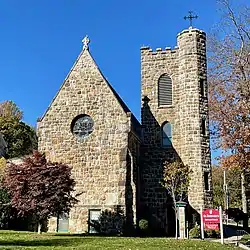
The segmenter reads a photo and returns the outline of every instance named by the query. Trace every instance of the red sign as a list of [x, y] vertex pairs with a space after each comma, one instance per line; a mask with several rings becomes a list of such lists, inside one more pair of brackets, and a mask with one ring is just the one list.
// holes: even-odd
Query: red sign
[[202, 215], [203, 220], [204, 224], [204, 228], [207, 229], [218, 230], [219, 228], [220, 219], [219, 210], [215, 209], [206, 209], [208, 210], [203, 210]]
[[208, 210], [203, 210], [202, 215], [203, 221], [204, 223], [208, 223], [213, 224], [220, 223], [220, 219], [219, 210], [215, 209], [206, 209]]
[[219, 230], [219, 224], [205, 224], [204, 227], [205, 230]]

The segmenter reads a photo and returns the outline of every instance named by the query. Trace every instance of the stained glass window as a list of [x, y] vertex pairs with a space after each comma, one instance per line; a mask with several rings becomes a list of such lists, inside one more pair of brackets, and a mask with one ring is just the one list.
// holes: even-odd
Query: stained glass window
[[80, 138], [86, 138], [86, 137], [93, 132], [94, 122], [92, 118], [90, 116], [86, 115], [79, 115], [81, 116], [77, 116], [72, 122], [72, 126], [71, 124], [72, 133], [77, 137]]

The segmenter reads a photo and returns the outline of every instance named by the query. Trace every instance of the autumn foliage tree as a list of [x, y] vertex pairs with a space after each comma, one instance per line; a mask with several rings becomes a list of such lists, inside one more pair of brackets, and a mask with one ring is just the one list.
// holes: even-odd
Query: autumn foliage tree
[[0, 133], [4, 136], [4, 140], [5, 140], [7, 144], [7, 148], [8, 148], [6, 157], [9, 158], [19, 157], [22, 156], [27, 155], [31, 153], [35, 150], [37, 149], [37, 138], [35, 130], [33, 128], [21, 121], [19, 121], [15, 118], [11, 117], [6, 117], [0, 116]]
[[7, 158], [11, 158], [18, 157], [32, 153], [32, 151], [37, 149], [37, 138], [35, 129], [20, 120], [23, 118], [23, 113], [16, 104], [12, 101], [6, 101], [1, 103], [0, 104], [0, 133], [3, 137], [6, 144], [7, 144], [7, 148], [5, 156]]
[[[229, 194], [229, 207], [234, 208], [241, 208], [241, 176], [240, 171], [241, 170], [237, 169], [230, 168], [226, 170], [226, 182]], [[216, 208], [222, 206], [222, 208], [226, 209], [225, 204], [225, 197], [224, 176], [224, 169], [220, 167], [216, 166], [212, 166], [212, 170], [213, 200], [213, 207]]]
[[176, 239], [178, 236], [178, 225], [177, 206], [177, 202], [179, 201], [183, 201], [187, 200], [187, 196], [190, 179], [191, 170], [190, 170], [189, 166], [185, 165], [181, 161], [177, 161], [169, 162], [165, 162], [164, 167], [163, 181], [162, 184], [166, 189], [169, 195], [173, 200], [173, 207], [175, 211], [176, 217], [175, 215], [176, 223]]
[[5, 178], [5, 185], [11, 196], [11, 204], [13, 208], [15, 208], [20, 216], [35, 215], [39, 224], [53, 215], [58, 215], [62, 213], [68, 213], [70, 209], [77, 201], [73, 194], [75, 183], [71, 176], [71, 168], [64, 164], [48, 162], [45, 157], [45, 155], [35, 151], [32, 156], [25, 158], [23, 164], [10, 164], [7, 166]]
[[7, 162], [6, 162], [5, 158], [1, 157], [0, 158], [0, 228], [2, 229], [7, 227], [10, 219], [12, 215], [11, 213], [10, 198], [10, 197], [7, 190], [6, 189], [3, 184], [6, 165]]
[[[249, 23], [250, 17], [250, 10], [249, 6], [245, 6], [238, 10], [233, 9], [228, 0], [219, 0], [223, 14], [222, 19], [213, 35], [210, 37], [209, 50], [209, 93], [211, 130], [216, 146], [225, 152], [224, 156], [221, 160], [222, 166], [228, 168], [233, 166], [240, 169], [242, 172], [243, 188], [244, 186], [244, 174], [245, 170], [249, 169], [250, 157], [250, 27]], [[243, 209], [245, 213], [247, 212], [244, 188], [243, 189]]]
[[18, 120], [21, 120], [23, 117], [23, 113], [16, 104], [12, 101], [11, 101], [8, 100], [1, 103], [0, 104], [0, 116], [5, 117], [14, 117]]

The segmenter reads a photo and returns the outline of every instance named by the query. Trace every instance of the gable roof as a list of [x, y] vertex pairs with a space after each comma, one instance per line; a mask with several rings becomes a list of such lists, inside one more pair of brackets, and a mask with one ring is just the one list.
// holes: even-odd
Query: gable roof
[[[83, 54], [84, 53], [88, 53], [89, 58], [90, 57], [94, 64], [96, 68], [101, 75], [104, 80], [109, 88], [112, 92], [119, 104], [124, 112], [125, 113], [131, 112], [130, 110], [125, 103], [111, 85], [102, 73], [95, 61], [90, 52], [89, 51], [88, 47], [85, 47], [84, 45], [83, 49], [77, 58], [75, 62], [71, 68], [65, 79], [57, 92], [57, 93], [53, 99], [43, 115], [38, 121], [42, 121], [44, 117], [45, 117], [51, 106], [61, 90], [73, 70]], [[138, 120], [137, 122], [139, 123]]]
[[113, 93], [115, 97], [119, 103], [125, 113], [131, 112], [130, 110], [122, 99], [119, 95], [111, 85], [102, 73], [100, 69], [99, 68], [95, 62], [97, 68], [98, 68], [99, 71], [103, 78], [106, 82], [109, 87]]

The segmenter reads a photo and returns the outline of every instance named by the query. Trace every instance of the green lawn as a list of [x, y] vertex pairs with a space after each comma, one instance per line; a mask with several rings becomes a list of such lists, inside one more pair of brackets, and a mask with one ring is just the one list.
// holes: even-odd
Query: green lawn
[[206, 249], [210, 250], [229, 249], [236, 249], [228, 246], [223, 246], [218, 243], [214, 243], [206, 241], [194, 240], [179, 240], [164, 238], [136, 238], [114, 237], [76, 236], [67, 234], [63, 235], [43, 234], [39, 235], [35, 233], [20, 232], [6, 231], [0, 231], [0, 249], [104, 249], [129, 249], [133, 250], [140, 249], [166, 249], [170, 250], [177, 249], [195, 249], [199, 250]]
[[248, 234], [249, 235], [244, 235], [241, 240], [240, 242], [248, 246], [249, 248], [250, 244], [250, 235]]

